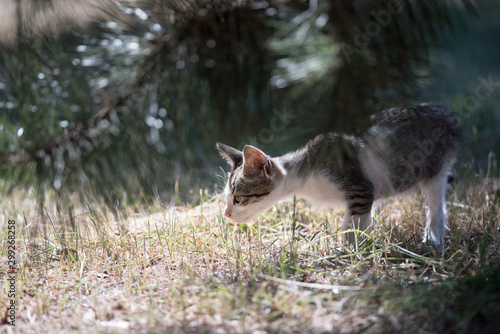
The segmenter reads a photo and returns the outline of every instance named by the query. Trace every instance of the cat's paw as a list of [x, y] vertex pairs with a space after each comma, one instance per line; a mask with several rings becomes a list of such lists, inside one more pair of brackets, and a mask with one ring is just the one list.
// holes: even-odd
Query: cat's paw
[[423, 243], [431, 245], [435, 250], [439, 251], [443, 251], [444, 249], [444, 229], [441, 229], [437, 228], [433, 229], [427, 226], [425, 229], [424, 234]]

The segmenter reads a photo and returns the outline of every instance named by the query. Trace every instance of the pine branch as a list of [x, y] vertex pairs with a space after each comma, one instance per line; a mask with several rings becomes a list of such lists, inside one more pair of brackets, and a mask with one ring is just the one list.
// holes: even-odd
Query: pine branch
[[125, 94], [111, 101], [105, 100], [93, 116], [88, 121], [77, 123], [73, 129], [43, 147], [39, 147], [28, 151], [22, 150], [18, 152], [0, 152], [0, 162], [9, 166], [17, 166], [32, 162], [43, 160], [47, 157], [52, 157], [56, 151], [64, 147], [77, 144], [81, 140], [87, 138], [91, 139], [102, 132], [98, 129], [99, 123], [105, 120], [110, 121], [115, 117], [119, 119], [125, 115], [124, 111], [120, 111], [121, 107], [125, 107], [131, 99], [138, 94], [157, 72], [161, 64], [160, 59], [161, 52], [165, 52], [165, 48], [168, 42], [162, 40], [162, 35], [157, 40], [157, 50], [147, 57], [144, 62], [145, 66], [142, 70], [142, 72], [135, 82]]

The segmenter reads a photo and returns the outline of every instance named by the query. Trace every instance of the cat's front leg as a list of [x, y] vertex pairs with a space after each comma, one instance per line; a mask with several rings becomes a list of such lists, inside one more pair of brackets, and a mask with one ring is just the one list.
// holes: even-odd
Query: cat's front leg
[[[342, 227], [341, 232], [356, 229], [368, 234], [372, 231], [373, 227], [372, 220], [372, 213], [371, 208], [368, 212], [361, 214], [352, 214], [347, 209], [344, 217], [344, 221]], [[347, 233], [343, 233], [341, 239], [343, 244], [355, 244], [356, 240], [355, 232], [349, 232]]]
[[[370, 233], [372, 229], [372, 211], [371, 213], [374, 197], [374, 188], [372, 183], [368, 181], [363, 182], [357, 181], [359, 182], [353, 182], [353, 185], [346, 187], [346, 193], [347, 207], [342, 228], [342, 232], [349, 230], [356, 229], [366, 233]], [[356, 240], [354, 231], [347, 233], [342, 233], [342, 239], [343, 243], [347, 242], [353, 244]]]

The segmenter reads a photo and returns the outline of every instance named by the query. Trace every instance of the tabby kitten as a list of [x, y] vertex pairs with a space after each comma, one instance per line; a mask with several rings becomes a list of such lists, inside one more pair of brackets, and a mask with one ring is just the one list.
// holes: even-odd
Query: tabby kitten
[[[296, 151], [277, 157], [271, 157], [255, 147], [246, 144], [242, 151], [217, 142], [219, 151], [232, 167], [225, 189], [226, 204], [224, 216], [241, 223], [249, 221], [281, 200], [295, 195], [315, 203], [324, 205], [345, 204], [346, 210], [342, 230], [358, 229], [370, 232], [372, 223], [371, 209], [374, 201], [407, 191], [418, 185], [425, 195], [427, 206], [427, 223], [424, 234], [424, 242], [430, 241], [439, 249], [443, 248], [446, 222], [445, 191], [451, 169], [463, 140], [453, 113], [442, 106], [424, 104], [415, 107], [387, 109], [371, 117], [371, 125], [365, 134], [357, 137], [331, 133], [318, 136]], [[343, 240], [353, 241], [354, 234], [344, 234]]]

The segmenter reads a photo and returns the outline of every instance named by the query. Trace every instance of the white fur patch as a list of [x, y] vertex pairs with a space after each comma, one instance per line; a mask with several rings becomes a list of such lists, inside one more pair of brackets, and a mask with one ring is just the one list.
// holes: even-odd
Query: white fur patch
[[[363, 175], [374, 185], [374, 199], [376, 200], [389, 197], [397, 193], [393, 188], [391, 184], [391, 175], [385, 161], [382, 156], [375, 151], [367, 147], [360, 151], [359, 158]], [[384, 147], [385, 143], [380, 138], [377, 147]]]
[[328, 177], [321, 174], [317, 174], [309, 176], [304, 179], [295, 176], [293, 177], [289, 177], [284, 183], [281, 188], [283, 198], [289, 197], [295, 195], [300, 198], [303, 198], [309, 201], [314, 205], [332, 207], [347, 204], [343, 194], [333, 182]]

